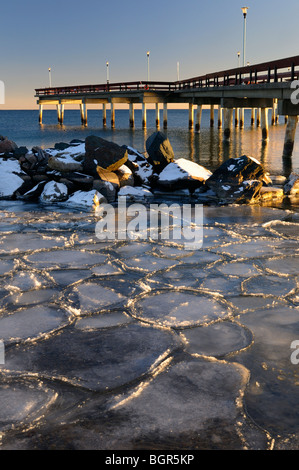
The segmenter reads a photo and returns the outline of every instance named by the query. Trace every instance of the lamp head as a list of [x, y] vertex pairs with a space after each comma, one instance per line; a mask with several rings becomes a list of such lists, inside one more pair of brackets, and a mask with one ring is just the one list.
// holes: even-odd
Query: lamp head
[[149, 58], [150, 52], [150, 51], [147, 51], [147, 55]]
[[246, 18], [247, 12], [249, 7], [243, 7], [241, 8], [244, 16], [244, 18]]

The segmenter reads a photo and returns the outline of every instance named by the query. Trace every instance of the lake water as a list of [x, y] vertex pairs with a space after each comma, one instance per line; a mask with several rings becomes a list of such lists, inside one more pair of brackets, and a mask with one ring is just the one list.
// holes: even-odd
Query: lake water
[[[100, 241], [95, 234], [97, 213], [67, 209], [63, 205], [43, 206], [15, 201], [0, 201], [0, 401], [0, 449], [76, 449], [123, 450], [270, 449], [299, 449], [299, 411], [298, 406], [299, 366], [299, 261], [298, 204], [283, 205], [207, 206], [203, 208], [203, 247], [187, 251], [180, 240], [161, 241], [145, 236], [142, 240]], [[167, 133], [177, 157], [191, 158], [212, 170], [229, 156], [247, 153], [261, 159], [271, 174], [284, 174], [285, 168], [281, 158], [284, 130], [283, 123], [270, 129], [270, 139], [266, 147], [261, 143], [260, 129], [235, 130], [229, 145], [224, 146], [218, 129], [209, 129], [207, 112], [201, 134], [187, 131], [188, 112], [169, 110], [169, 127]], [[89, 111], [89, 128], [78, 127], [79, 112], [66, 110], [65, 127], [55, 125], [56, 112], [44, 112], [44, 126], [39, 128], [35, 111], [0, 113], [0, 133], [8, 136], [20, 145], [50, 147], [56, 142], [82, 138], [91, 133], [143, 150], [145, 138], [155, 129], [149, 126], [146, 132], [139, 128], [128, 130], [126, 111], [116, 111], [116, 130], [97, 128], [101, 113]], [[296, 147], [291, 165], [298, 170], [298, 152]]]
[[[292, 171], [299, 171], [299, 129], [296, 141], [292, 161], [282, 161], [282, 156], [285, 130], [284, 117], [279, 117], [279, 125], [269, 127], [269, 141], [264, 145], [261, 138], [261, 129], [250, 126], [250, 111], [245, 109], [245, 116], [244, 129], [234, 128], [230, 142], [224, 143], [222, 137], [222, 131], [217, 129], [217, 110], [215, 114], [215, 127], [211, 129], [209, 123], [209, 110], [203, 110], [201, 133], [188, 131], [188, 111], [183, 109], [177, 110], [169, 109], [168, 114], [168, 128], [166, 133], [173, 147], [176, 158], [188, 158], [212, 170], [221, 164], [225, 159], [245, 154], [253, 156], [262, 162], [271, 174], [282, 174], [287, 176]], [[94, 134], [115, 142], [121, 145], [128, 145], [140, 151], [145, 151], [145, 142], [148, 136], [155, 131], [155, 110], [147, 110], [147, 130], [142, 130], [141, 125], [141, 110], [135, 110], [135, 130], [129, 129], [129, 115], [128, 110], [116, 110], [115, 129], [109, 127], [110, 117], [108, 109], [107, 114], [107, 128], [103, 130], [101, 110], [92, 109], [88, 110], [88, 127], [81, 127], [79, 110], [65, 110], [64, 126], [57, 125], [57, 111], [45, 109], [43, 115], [43, 126], [38, 125], [38, 111], [33, 110], [23, 111], [0, 111], [0, 135], [4, 135], [15, 141], [19, 146], [24, 145], [30, 148], [35, 145], [45, 148], [50, 147], [59, 141], [69, 142], [73, 139], [84, 139], [89, 135]], [[271, 113], [269, 113], [269, 123], [271, 118]]]

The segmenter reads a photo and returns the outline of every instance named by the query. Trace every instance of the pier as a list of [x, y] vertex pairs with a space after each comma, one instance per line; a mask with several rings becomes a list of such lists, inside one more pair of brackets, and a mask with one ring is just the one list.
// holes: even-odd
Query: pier
[[[71, 86], [40, 88], [35, 90], [35, 95], [39, 109], [39, 121], [41, 125], [44, 107], [48, 105], [56, 105], [58, 123], [63, 124], [65, 105], [79, 105], [82, 126], [88, 126], [87, 108], [89, 104], [102, 106], [103, 116], [103, 127], [107, 126], [106, 108], [110, 106], [111, 114], [111, 128], [115, 128], [116, 113], [115, 109], [117, 104], [126, 104], [129, 108], [129, 126], [134, 129], [135, 123], [134, 109], [138, 105], [142, 107], [142, 127], [146, 129], [147, 121], [147, 105], [154, 105], [156, 110], [156, 127], [160, 129], [160, 109], [163, 110], [162, 128], [167, 129], [167, 112], [169, 104], [187, 104], [189, 108], [189, 117], [188, 126], [191, 131], [200, 131], [203, 106], [208, 106], [210, 110], [210, 127], [216, 126], [223, 131], [223, 140], [230, 140], [233, 125], [242, 129], [244, 125], [244, 109], [251, 109], [251, 125], [261, 127], [261, 134], [264, 141], [269, 140], [269, 111], [271, 115], [271, 125], [277, 125], [279, 115], [285, 116], [286, 127], [283, 157], [292, 156], [299, 111], [299, 104], [293, 104], [291, 98], [294, 91], [291, 85], [299, 76], [299, 56], [295, 56], [278, 60], [231, 69], [173, 82], [159, 81], [140, 81]], [[217, 121], [215, 117], [215, 110], [217, 110]]]

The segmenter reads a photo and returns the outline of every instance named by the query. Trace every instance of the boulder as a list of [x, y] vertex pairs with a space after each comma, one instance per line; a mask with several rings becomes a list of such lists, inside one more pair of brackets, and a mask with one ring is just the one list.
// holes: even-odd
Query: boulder
[[33, 201], [38, 200], [43, 190], [46, 183], [46, 181], [42, 181], [36, 185], [28, 191], [23, 194], [20, 194], [18, 198], [26, 201]]
[[221, 204], [227, 204], [240, 203], [238, 204], [251, 203], [259, 198], [261, 189], [263, 185], [262, 181], [256, 180], [246, 180], [239, 183], [224, 183], [219, 185], [213, 189], [218, 199]]
[[148, 159], [149, 163], [153, 166], [155, 172], [160, 173], [165, 167], [169, 163], [174, 162], [174, 153], [171, 145], [169, 139], [161, 132], [159, 131], [154, 133], [147, 139], [146, 144], [146, 150], [148, 154]]
[[61, 155], [59, 156], [53, 156], [49, 157], [48, 161], [48, 165], [50, 169], [52, 169], [63, 172], [82, 171], [83, 171], [83, 167], [81, 163], [78, 162], [71, 157], [67, 155]]
[[50, 203], [64, 201], [67, 199], [68, 195], [68, 191], [67, 186], [61, 183], [57, 183], [56, 181], [51, 181], [47, 183], [46, 183], [40, 196], [40, 201], [44, 203]]
[[0, 154], [3, 154], [14, 153], [14, 152], [18, 147], [16, 143], [14, 141], [10, 140], [6, 137], [0, 136]]
[[271, 180], [269, 178], [262, 165], [255, 159], [249, 156], [244, 155], [237, 158], [231, 158], [224, 162], [220, 167], [215, 170], [211, 176], [207, 179], [206, 183], [209, 188], [214, 190], [217, 194], [217, 189], [218, 187], [220, 192], [222, 185], [240, 185], [243, 181], [258, 180], [268, 184]]
[[60, 143], [56, 143], [54, 146], [55, 149], [58, 150], [63, 150], [67, 149], [70, 145], [70, 144], [63, 142], [58, 142]]
[[154, 173], [153, 166], [151, 165], [146, 157], [134, 149], [128, 147], [128, 159], [126, 165], [132, 172], [134, 179], [134, 184], [139, 185], [149, 185], [153, 182], [154, 178]]
[[153, 197], [153, 193], [146, 188], [142, 187], [137, 187], [125, 186], [121, 188], [120, 189], [118, 193], [118, 197], [125, 197], [129, 200], [136, 201], [134, 200], [141, 201], [145, 200], [152, 197]]
[[103, 195], [96, 190], [92, 190], [90, 191], [78, 191], [73, 194], [65, 203], [68, 207], [69, 206], [77, 208], [90, 209], [96, 209], [100, 203], [107, 203], [107, 201]]
[[182, 189], [188, 189], [192, 193], [197, 188], [205, 184], [205, 182], [212, 174], [209, 170], [194, 162], [181, 158], [169, 164], [165, 167], [159, 175], [157, 181], [157, 185], [159, 189], [164, 189], [167, 191]]
[[89, 191], [92, 189], [93, 183], [94, 178], [90, 175], [88, 175], [78, 172], [58, 172], [54, 174], [53, 173], [52, 178], [62, 183], [65, 179], [72, 183], [76, 189], [76, 190]]
[[28, 152], [27, 154], [20, 157], [19, 160], [22, 170], [26, 172], [27, 174], [32, 175], [38, 173], [45, 173], [48, 167], [47, 165], [49, 156], [46, 152], [39, 147], [33, 147], [31, 152]]
[[118, 177], [119, 181], [119, 185], [120, 187], [127, 186], [134, 186], [134, 177], [132, 172], [127, 165], [122, 165], [119, 169], [115, 171], [115, 172]]
[[13, 153], [14, 153], [14, 157], [18, 158], [19, 159], [21, 157], [26, 155], [29, 151], [26, 146], [22, 146], [17, 148], [16, 148]]
[[263, 201], [272, 200], [270, 201], [279, 199], [280, 200], [284, 198], [284, 193], [283, 188], [273, 187], [268, 187], [262, 186], [261, 190], [260, 191], [260, 199]]
[[85, 140], [85, 155], [83, 163], [83, 171], [91, 175], [97, 175], [97, 166], [98, 166], [109, 171], [113, 171], [116, 170], [126, 162], [128, 158], [128, 153], [126, 149], [114, 143], [93, 135], [90, 135]]
[[97, 191], [105, 197], [108, 202], [113, 202], [115, 201], [118, 188], [119, 187], [115, 185], [108, 181], [104, 181], [100, 179], [94, 179], [92, 189]]
[[284, 189], [284, 194], [289, 195], [294, 195], [299, 193], [299, 174], [293, 173], [291, 173], [286, 182], [283, 189]]
[[22, 179], [21, 174], [22, 174], [19, 162], [16, 160], [7, 159], [9, 160], [4, 160], [0, 157], [0, 198], [5, 199], [9, 198], [13, 198], [16, 191], [24, 184], [24, 180]]

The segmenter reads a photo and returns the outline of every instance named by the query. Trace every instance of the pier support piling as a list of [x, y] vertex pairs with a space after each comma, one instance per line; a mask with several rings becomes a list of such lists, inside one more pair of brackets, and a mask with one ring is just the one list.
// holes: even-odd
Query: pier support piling
[[225, 110], [224, 117], [224, 140], [228, 140], [230, 139], [233, 121], [233, 108], [228, 108]]
[[210, 110], [210, 127], [214, 127], [214, 105], [211, 105]]
[[147, 125], [147, 112], [146, 103], [142, 103], [142, 128], [145, 129]]
[[218, 105], [218, 129], [221, 129], [222, 127], [222, 109], [221, 105]]
[[111, 106], [111, 115], [110, 119], [111, 127], [113, 130], [115, 127], [115, 105], [112, 101]]
[[268, 108], [261, 108], [261, 121], [262, 135], [262, 139], [264, 140], [268, 140], [269, 135], [268, 130]]
[[296, 116], [288, 116], [287, 124], [285, 134], [284, 146], [283, 153], [283, 157], [288, 157], [292, 156], [294, 146], [296, 130], [298, 119], [299, 118], [295, 115]]
[[277, 107], [276, 100], [273, 100], [272, 114], [271, 119], [271, 125], [275, 125], [277, 122]]
[[256, 110], [257, 109], [253, 108], [251, 110], [251, 126], [254, 126], [255, 120], [255, 116]]
[[103, 127], [105, 128], [107, 125], [107, 116], [106, 107], [106, 103], [103, 103], [102, 111], [102, 115]]
[[163, 128], [166, 129], [167, 129], [167, 103], [164, 103], [163, 106]]
[[134, 105], [133, 103], [129, 103], [129, 122], [130, 128], [134, 128], [135, 124], [134, 113]]
[[192, 130], [193, 129], [194, 121], [194, 108], [193, 104], [189, 103], [189, 130]]
[[42, 124], [43, 108], [43, 105], [39, 105], [39, 124]]
[[202, 105], [199, 105], [197, 106], [196, 119], [195, 129], [198, 133], [200, 130], [201, 125], [202, 111]]
[[260, 127], [261, 123], [261, 108], [258, 108], [257, 110], [256, 123], [256, 127]]
[[245, 112], [244, 108], [240, 108], [239, 126], [241, 130], [242, 129], [244, 128], [244, 110]]
[[239, 108], [235, 108], [234, 110], [235, 116], [235, 127], [237, 128], [239, 125], [239, 110], [240, 112]]
[[159, 103], [156, 103], [155, 107], [156, 111], [156, 129], [159, 129], [160, 127], [160, 116]]

